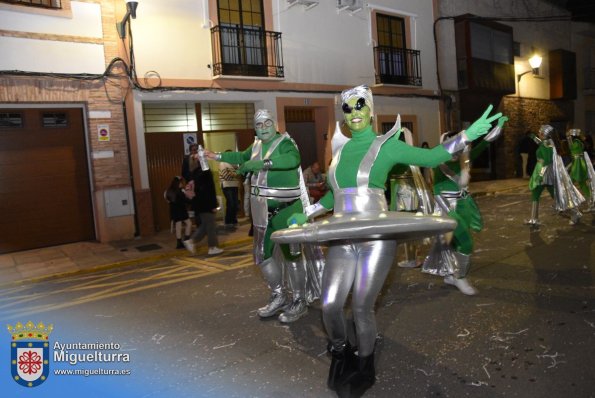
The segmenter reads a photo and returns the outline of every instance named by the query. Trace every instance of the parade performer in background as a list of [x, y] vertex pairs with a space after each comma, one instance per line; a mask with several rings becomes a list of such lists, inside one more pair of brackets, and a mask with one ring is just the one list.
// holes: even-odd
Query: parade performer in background
[[[350, 240], [333, 240], [329, 244], [322, 284], [322, 303], [323, 321], [330, 340], [328, 348], [332, 356], [327, 383], [330, 389], [336, 389], [340, 396], [360, 396], [375, 383], [374, 355], [377, 332], [374, 310], [374, 304], [394, 260], [396, 249], [396, 240], [365, 237], [366, 231], [372, 230], [385, 219], [390, 219], [384, 191], [388, 173], [397, 163], [433, 167], [446, 161], [464, 149], [466, 144], [485, 134], [491, 126], [490, 122], [498, 118], [500, 114], [490, 117], [491, 106], [469, 129], [443, 144], [429, 150], [410, 146], [394, 137], [401, 129], [395, 128], [380, 137], [374, 130], [371, 121], [374, 111], [372, 92], [367, 86], [359, 86], [342, 92], [341, 96], [344, 119], [353, 137], [349, 139], [335, 131], [333, 154], [328, 180], [331, 190], [317, 203], [308, 207], [305, 214], [294, 214], [287, 224], [304, 224], [307, 219], [334, 209], [334, 219], [339, 213], [341, 219], [357, 219], [371, 213], [378, 212], [379, 218], [369, 221], [364, 228], [350, 232], [363, 234], [362, 238]], [[355, 326], [357, 350], [348, 342], [344, 312], [344, 307], [350, 291], [352, 295], [351, 303]], [[415, 218], [406, 214], [392, 213], [394, 217]], [[431, 223], [432, 216], [423, 221], [420, 216], [420, 223]], [[315, 234], [304, 226], [306, 233]]]
[[[392, 211], [402, 211], [429, 215], [433, 213], [434, 204], [432, 195], [422, 171], [418, 166], [397, 164], [391, 171], [389, 180], [390, 192], [390, 202], [389, 209]], [[426, 238], [421, 241], [405, 242], [399, 246], [403, 249], [404, 259], [398, 262], [398, 266], [404, 268], [413, 268], [421, 266], [423, 262], [423, 258], [419, 258], [420, 254], [420, 248], [422, 241], [430, 240]], [[411, 131], [404, 127], [400, 138], [409, 145], [413, 145], [413, 137]], [[429, 148], [426, 142], [425, 148]], [[432, 170], [425, 167], [424, 170]]]
[[578, 209], [579, 205], [585, 200], [580, 192], [574, 187], [560, 157], [557, 153], [552, 137], [554, 129], [549, 125], [542, 125], [539, 130], [540, 139], [534, 138], [539, 145], [536, 153], [537, 159], [537, 163], [529, 181], [529, 187], [531, 191], [532, 202], [531, 219], [525, 220], [525, 224], [535, 227], [541, 225], [539, 218], [539, 203], [541, 195], [544, 189], [547, 189], [554, 202], [557, 211], [570, 211], [570, 224], [577, 224], [582, 215]]
[[[265, 306], [258, 309], [257, 313], [262, 318], [272, 317], [280, 312], [279, 320], [286, 323], [295, 321], [307, 313], [306, 287], [306, 273], [305, 264], [301, 256], [292, 256], [285, 244], [282, 248], [282, 256], [273, 256], [274, 243], [270, 239], [271, 232], [285, 227], [287, 218], [296, 211], [302, 211], [300, 197], [301, 191], [299, 181], [300, 154], [294, 142], [287, 133], [281, 134], [277, 131], [272, 114], [266, 109], [256, 110], [254, 117], [254, 124], [257, 137], [252, 145], [242, 152], [234, 152], [214, 153], [206, 150], [206, 154], [209, 159], [240, 165], [238, 172], [242, 174], [251, 173], [251, 193], [250, 204], [254, 231], [253, 240], [254, 244], [253, 251], [254, 261], [259, 267], [271, 291], [269, 303]], [[283, 276], [284, 272], [283, 257], [286, 261], [289, 284], [293, 288], [291, 300], [284, 284]]]
[[573, 182], [581, 192], [585, 198], [588, 198], [588, 211], [592, 211], [594, 206], [593, 187], [595, 183], [593, 176], [593, 166], [590, 158], [585, 148], [580, 129], [570, 129], [567, 133], [567, 137], [572, 158], [572, 160], [568, 167], [570, 177]]
[[[467, 145], [460, 155], [434, 169], [434, 191], [437, 214], [448, 215], [457, 221], [457, 226], [451, 236], [438, 236], [422, 268], [423, 272], [444, 276], [444, 283], [456, 286], [463, 294], [474, 295], [478, 292], [469, 282], [466, 277], [470, 268], [470, 257], [473, 251], [473, 242], [472, 231], [481, 231], [483, 227], [482, 217], [476, 203], [469, 193], [468, 188], [470, 180], [471, 162], [479, 156], [501, 134], [504, 123], [509, 119], [505, 116], [498, 118], [498, 124], [484, 138], [481, 142], [471, 149], [471, 144]], [[441, 142], [451, 137], [453, 133], [444, 133], [441, 138]]]

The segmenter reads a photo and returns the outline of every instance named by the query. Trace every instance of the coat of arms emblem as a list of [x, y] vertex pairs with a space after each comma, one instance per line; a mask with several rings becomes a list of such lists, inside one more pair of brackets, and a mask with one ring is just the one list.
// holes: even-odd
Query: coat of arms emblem
[[14, 326], [8, 325], [8, 332], [12, 335], [11, 348], [11, 371], [13, 379], [19, 384], [26, 387], [36, 387], [45, 381], [49, 374], [49, 335], [53, 329], [53, 325], [46, 325], [41, 322], [36, 325], [30, 321], [24, 325], [19, 322]]

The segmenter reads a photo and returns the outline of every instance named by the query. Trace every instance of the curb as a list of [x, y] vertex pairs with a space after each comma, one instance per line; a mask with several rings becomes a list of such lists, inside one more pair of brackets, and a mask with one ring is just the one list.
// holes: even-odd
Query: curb
[[[119, 262], [99, 265], [88, 268], [67, 272], [62, 272], [31, 278], [22, 279], [4, 283], [0, 283], [0, 288], [13, 287], [18, 285], [34, 283], [61, 278], [67, 276], [82, 275], [112, 269], [136, 265], [147, 262], [155, 261], [167, 258], [180, 257], [189, 257], [189, 254], [180, 254], [183, 253], [187, 253], [187, 251], [182, 252], [178, 250], [173, 250], [167, 252], [150, 256], [136, 258]], [[253, 241], [252, 237], [244, 237], [222, 243], [218, 246], [227, 247], [244, 243], [248, 243]], [[197, 255], [206, 254], [208, 249], [206, 247], [202, 247], [197, 250]]]

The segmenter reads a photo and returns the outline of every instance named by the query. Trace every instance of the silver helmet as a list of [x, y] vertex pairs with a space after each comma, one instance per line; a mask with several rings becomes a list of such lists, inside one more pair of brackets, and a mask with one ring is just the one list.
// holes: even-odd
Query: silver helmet
[[543, 137], [547, 139], [551, 138], [552, 132], [553, 134], [554, 128], [550, 125], [546, 125], [541, 125], [539, 131], [539, 132]]

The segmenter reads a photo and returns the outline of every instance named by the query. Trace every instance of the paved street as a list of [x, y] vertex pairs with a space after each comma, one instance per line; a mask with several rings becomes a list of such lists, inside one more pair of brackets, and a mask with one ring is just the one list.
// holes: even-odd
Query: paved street
[[[383, 338], [377, 349], [377, 381], [366, 397], [595, 397], [593, 346], [595, 342], [595, 229], [592, 214], [587, 214], [579, 226], [568, 226], [568, 219], [553, 213], [551, 200], [544, 195], [541, 208], [542, 228], [533, 232], [521, 224], [531, 210], [527, 189], [518, 189], [502, 194], [479, 197], [478, 203], [483, 212], [485, 228], [477, 237], [470, 278], [481, 292], [477, 297], [464, 296], [439, 278], [421, 273], [419, 269], [393, 268], [377, 304], [377, 322]], [[133, 370], [130, 376], [62, 376], [53, 374], [28, 396], [65, 396], [84, 387], [87, 396], [142, 397], [330, 397], [335, 396], [325, 385], [330, 360], [325, 353], [326, 339], [317, 303], [305, 318], [285, 327], [274, 320], [261, 321], [254, 310], [265, 303], [268, 295], [258, 269], [251, 264], [250, 245], [239, 244], [214, 257], [183, 255], [105, 271], [7, 287], [0, 291], [0, 322], [10, 324], [29, 321], [55, 324], [49, 341], [64, 343], [120, 343], [120, 352], [130, 354], [130, 362], [114, 365]], [[2, 372], [9, 392], [22, 393], [24, 388], [9, 380], [10, 372]], [[66, 369], [74, 365], [53, 362], [52, 369]], [[73, 367], [101, 367], [105, 364], [78, 364]], [[0, 363], [8, 363], [6, 350], [1, 351]]]

